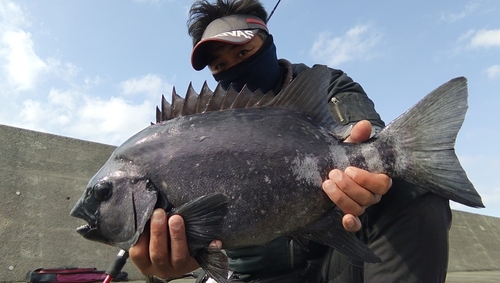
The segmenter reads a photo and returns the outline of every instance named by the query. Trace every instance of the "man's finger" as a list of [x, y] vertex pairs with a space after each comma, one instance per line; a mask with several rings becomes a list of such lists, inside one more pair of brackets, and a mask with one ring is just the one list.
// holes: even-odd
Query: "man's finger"
[[345, 140], [345, 142], [352, 143], [359, 143], [367, 141], [370, 137], [372, 129], [371, 123], [370, 122], [366, 120], [362, 120], [355, 124], [351, 131], [351, 133], [349, 137]]
[[371, 193], [375, 194], [378, 199], [375, 203], [380, 200], [380, 196], [385, 194], [389, 190], [392, 185], [392, 179], [388, 176], [384, 174], [379, 174], [371, 173], [365, 170], [353, 167], [349, 167], [343, 172], [349, 177], [357, 184], [362, 187], [370, 191]]
[[[325, 180], [322, 185], [323, 190], [334, 203], [345, 213], [357, 215], [363, 214], [365, 210], [365, 206], [361, 205], [356, 201], [355, 201], [351, 195], [354, 195], [357, 199], [362, 198], [357, 194], [361, 193], [365, 193], [367, 196], [372, 194], [364, 189], [360, 190], [358, 185], [353, 181], [349, 178], [345, 176], [343, 172], [337, 169], [331, 171], [329, 175], [330, 179]], [[367, 198], [365, 195], [363, 199]], [[357, 189], [352, 187], [358, 187]]]
[[169, 254], [168, 249], [168, 236], [167, 217], [166, 212], [162, 209], [155, 209], [151, 217], [150, 224], [150, 235], [149, 252], [151, 261], [154, 267], [162, 267], [166, 262], [168, 263]]
[[149, 255], [149, 231], [145, 231], [139, 238], [135, 245], [129, 249], [129, 255], [131, 259], [141, 273], [146, 273], [151, 265], [151, 261]]
[[357, 217], [351, 214], [347, 214], [343, 216], [342, 223], [345, 230], [351, 232], [356, 232], [361, 229], [362, 225], [360, 219]]
[[171, 263], [174, 270], [190, 270], [199, 267], [195, 260], [191, 257], [188, 249], [184, 222], [181, 216], [177, 215], [174, 215], [169, 218], [169, 224], [171, 244]]

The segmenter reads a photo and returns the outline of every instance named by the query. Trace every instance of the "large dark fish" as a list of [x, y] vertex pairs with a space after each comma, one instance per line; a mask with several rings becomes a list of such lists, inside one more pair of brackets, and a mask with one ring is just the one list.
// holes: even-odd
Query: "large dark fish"
[[481, 199], [461, 167], [454, 151], [455, 139], [464, 119], [467, 108], [466, 78], [456, 78], [436, 89], [408, 111], [388, 125], [374, 138], [363, 144], [347, 144], [337, 137], [338, 128], [332, 118], [325, 100], [331, 74], [325, 66], [318, 66], [302, 73], [283, 91], [274, 97], [244, 90], [239, 94], [233, 91], [224, 92], [219, 87], [212, 93], [205, 85], [199, 96], [190, 90], [184, 99], [174, 97], [172, 105], [166, 104], [158, 119], [167, 121], [149, 126], [118, 147], [107, 162], [89, 182], [84, 194], [72, 210], [70, 215], [86, 220], [89, 224], [78, 229], [78, 233], [88, 239], [114, 245], [127, 250], [137, 241], [155, 207], [163, 207], [168, 213], [182, 215], [185, 221], [189, 250], [204, 270], [219, 282], [227, 282], [227, 258], [220, 250], [207, 247], [212, 240], [220, 239], [226, 249], [266, 244], [278, 236], [289, 236], [305, 244], [309, 240], [330, 246], [352, 257], [369, 262], [381, 261], [378, 257], [353, 235], [345, 231], [341, 224], [342, 214], [320, 188], [332, 168], [344, 169], [350, 165], [400, 178], [447, 198], [469, 206], [483, 207]]

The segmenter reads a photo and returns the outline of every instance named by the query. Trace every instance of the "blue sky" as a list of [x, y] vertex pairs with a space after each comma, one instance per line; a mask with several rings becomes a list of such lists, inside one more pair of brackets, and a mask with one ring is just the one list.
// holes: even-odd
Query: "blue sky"
[[[170, 95], [173, 85], [182, 96], [191, 81], [198, 91], [205, 80], [214, 88], [215, 83], [208, 70], [194, 71], [190, 65], [191, 41], [186, 32], [187, 13], [191, 2], [184, 0], [109, 0], [105, 1], [25, 0], [0, 0], [0, 124], [12, 126], [113, 145], [118, 145], [155, 120], [155, 108], [162, 94]], [[375, 104], [378, 111], [386, 122], [391, 121], [435, 88], [454, 77], [465, 76], [469, 82], [469, 108], [464, 125], [457, 139], [456, 150], [462, 164], [488, 208], [476, 210], [453, 203], [451, 208], [500, 217], [500, 153], [499, 149], [500, 75], [500, 0], [470, 1], [357, 1], [283, 0], [268, 25], [276, 43], [279, 57], [310, 65], [318, 63], [343, 70], [362, 85]], [[277, 1], [262, 0], [266, 10], [271, 11]]]

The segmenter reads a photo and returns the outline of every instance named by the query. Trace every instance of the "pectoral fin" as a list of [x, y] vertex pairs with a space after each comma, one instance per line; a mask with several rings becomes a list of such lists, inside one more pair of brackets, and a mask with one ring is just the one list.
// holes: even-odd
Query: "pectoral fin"
[[213, 278], [218, 282], [227, 282], [228, 270], [228, 261], [226, 255], [218, 248], [209, 247], [210, 243], [219, 237], [221, 230], [222, 221], [227, 213], [229, 198], [223, 194], [212, 194], [200, 197], [173, 210], [170, 214], [177, 214], [182, 216], [184, 220], [188, 247], [192, 256], [196, 259], [199, 265]]

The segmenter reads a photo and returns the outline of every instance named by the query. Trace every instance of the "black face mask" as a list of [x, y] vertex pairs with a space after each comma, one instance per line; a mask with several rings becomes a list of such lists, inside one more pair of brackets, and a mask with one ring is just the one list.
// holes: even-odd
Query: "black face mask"
[[275, 46], [271, 35], [269, 35], [259, 50], [254, 54], [245, 60], [235, 65], [228, 69], [213, 75], [216, 81], [218, 81], [224, 89], [228, 89], [231, 84], [236, 91], [240, 91], [245, 84], [249, 90], [254, 91], [259, 89], [264, 93], [274, 89], [279, 82], [281, 75], [281, 69], [278, 63]]

